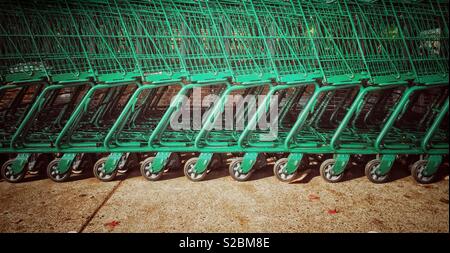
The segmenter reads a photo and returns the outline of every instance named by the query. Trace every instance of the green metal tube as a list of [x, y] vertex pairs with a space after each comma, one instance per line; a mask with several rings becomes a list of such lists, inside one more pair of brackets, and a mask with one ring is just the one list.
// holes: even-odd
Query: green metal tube
[[308, 102], [305, 107], [300, 114], [291, 130], [286, 137], [285, 141], [284, 142], [284, 147], [286, 150], [290, 150], [290, 143], [293, 138], [296, 134], [299, 129], [302, 128], [306, 120], [309, 113], [315, 105], [317, 101], [318, 96], [323, 92], [330, 91], [338, 89], [343, 89], [347, 88], [354, 87], [354, 85], [329, 86], [320, 87], [317, 83], [313, 94], [310, 98]]
[[384, 138], [386, 136], [393, 125], [395, 121], [398, 117], [406, 108], [407, 103], [409, 103], [409, 99], [411, 94], [416, 91], [423, 90], [435, 87], [437, 86], [435, 85], [431, 86], [416, 86], [410, 87], [404, 92], [402, 97], [400, 101], [398, 103], [393, 112], [380, 132], [380, 133], [376, 139], [374, 146], [377, 151], [381, 152], [382, 148], [381, 145]]
[[21, 136], [24, 129], [26, 125], [35, 114], [35, 112], [39, 111], [40, 110], [42, 105], [45, 101], [45, 96], [47, 93], [49, 91], [63, 88], [64, 87], [68, 87], [80, 85], [80, 83], [76, 83], [72, 84], [67, 84], [61, 85], [59, 84], [47, 86], [41, 93], [33, 104], [33, 105], [30, 109], [25, 117], [15, 132], [11, 140], [10, 145], [10, 146], [13, 150], [16, 146], [17, 139]]
[[207, 119], [204, 125], [198, 134], [195, 139], [195, 145], [196, 149], [201, 147], [201, 142], [209, 128], [214, 124], [216, 117], [220, 114], [218, 113], [222, 112], [228, 99], [228, 95], [232, 92], [238, 90], [265, 85], [265, 82], [254, 82], [247, 85], [240, 85], [232, 86], [228, 87], [226, 91], [223, 93], [218, 102], [212, 110]]
[[299, 83], [297, 84], [284, 85], [272, 86], [270, 89], [263, 102], [262, 106], [260, 105], [255, 115], [251, 118], [246, 127], [245, 127], [238, 140], [238, 146], [242, 148], [244, 148], [245, 143], [246, 139], [252, 128], [256, 126], [256, 123], [260, 118], [264, 109], [265, 110], [267, 111], [269, 103], [273, 94], [278, 91], [284, 89], [301, 86], [304, 85], [308, 85], [308, 83]]
[[79, 116], [85, 111], [88, 104], [89, 103], [92, 96], [95, 92], [96, 91], [100, 89], [107, 88], [115, 87], [123, 85], [127, 85], [130, 83], [123, 83], [117, 82], [119, 83], [105, 84], [99, 84], [92, 87], [85, 95], [80, 103], [74, 111], [68, 120], [65, 125], [56, 139], [55, 144], [56, 150], [61, 151], [61, 143], [65, 135], [70, 129], [74, 127], [75, 123], [75, 121], [79, 119]]
[[167, 83], [165, 84], [155, 84], [145, 85], [143, 86], [139, 85], [138, 89], [134, 92], [132, 96], [111, 128], [105, 138], [103, 143], [106, 148], [106, 149], [110, 149], [110, 142], [114, 135], [117, 129], [126, 119], [128, 117], [128, 113], [135, 104], [136, 104], [138, 97], [141, 93], [143, 91], [147, 89], [152, 89], [164, 86], [171, 85], [180, 85], [179, 83], [169, 84], [171, 83]]
[[356, 96], [355, 100], [342, 121], [336, 130], [331, 140], [330, 145], [333, 150], [337, 150], [337, 143], [342, 133], [347, 126], [349, 122], [353, 115], [362, 104], [364, 101], [365, 96], [370, 92], [375, 91], [386, 89], [390, 89], [394, 86], [370, 86], [372, 87], [367, 87], [365, 88], [361, 87], [357, 97]]
[[428, 151], [430, 147], [429, 145], [432, 138], [435, 132], [439, 127], [446, 114], [449, 110], [449, 99], [448, 96], [444, 104], [441, 108], [438, 115], [423, 139], [421, 144], [421, 148], [426, 152]]
[[[185, 95], [189, 89], [192, 89], [198, 87], [202, 87], [211, 85], [211, 83], [192, 83], [194, 84], [189, 84], [182, 87], [180, 91], [179, 91], [169, 107], [160, 120], [160, 121], [150, 136], [149, 140], [148, 141], [148, 146], [150, 147], [154, 147], [154, 143], [160, 136], [166, 128], [170, 122], [170, 118], [175, 111], [176, 113], [177, 107], [177, 105]], [[220, 81], [219, 84], [221, 84]]]

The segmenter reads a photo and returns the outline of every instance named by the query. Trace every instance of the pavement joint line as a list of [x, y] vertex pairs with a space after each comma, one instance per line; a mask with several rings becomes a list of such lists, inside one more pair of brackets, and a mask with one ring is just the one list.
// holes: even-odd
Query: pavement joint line
[[119, 181], [108, 194], [105, 198], [101, 203], [94, 211], [85, 221], [77, 232], [80, 233], [82, 233], [92, 220], [97, 214], [100, 210], [107, 202], [112, 196], [122, 183], [128, 176], [127, 174], [127, 176]]

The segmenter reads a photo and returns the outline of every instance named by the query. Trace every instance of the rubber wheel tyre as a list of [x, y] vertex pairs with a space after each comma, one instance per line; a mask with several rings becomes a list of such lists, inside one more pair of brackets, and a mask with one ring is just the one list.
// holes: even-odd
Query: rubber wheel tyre
[[[18, 174], [14, 175], [12, 171], [12, 164], [14, 163], [15, 159], [11, 159], [7, 161], [2, 165], [0, 173], [1, 173], [1, 177], [5, 180], [11, 183], [17, 183], [22, 181], [25, 176], [28, 170], [24, 169]], [[27, 167], [27, 165], [24, 166]]]
[[435, 174], [428, 176], [427, 176], [423, 174], [426, 168], [426, 166], [428, 162], [427, 160], [417, 160], [411, 167], [411, 174], [415, 181], [421, 184], [429, 184], [434, 182], [435, 178]]
[[148, 157], [141, 163], [140, 170], [142, 176], [146, 179], [150, 181], [155, 181], [159, 180], [162, 176], [164, 172], [164, 170], [159, 171], [161, 172], [156, 173], [152, 173], [150, 170], [154, 157]]
[[184, 173], [186, 177], [190, 180], [195, 182], [200, 181], [201, 181], [205, 178], [208, 173], [208, 169], [203, 172], [199, 174], [194, 171], [194, 168], [199, 158], [197, 157], [193, 157], [186, 161], [186, 162], [184, 166]]
[[326, 159], [320, 166], [320, 174], [322, 178], [326, 181], [330, 183], [335, 183], [339, 182], [343, 179], [344, 175], [344, 173], [342, 173], [338, 175], [334, 175], [331, 173], [334, 166], [336, 162], [334, 159]]
[[86, 158], [84, 155], [78, 154], [75, 158], [75, 159], [72, 164], [71, 169], [72, 173], [75, 174], [81, 174], [83, 172], [82, 165], [84, 165]]
[[59, 162], [62, 160], [60, 158], [56, 158], [50, 162], [47, 167], [46, 171], [47, 175], [52, 181], [57, 182], [63, 182], [68, 180], [70, 176], [71, 172], [70, 168], [67, 172], [63, 173], [59, 173], [57, 169], [58, 169]]
[[128, 163], [128, 159], [131, 158], [131, 154], [128, 154], [128, 156], [125, 154], [124, 156], [123, 154], [118, 163], [117, 170], [118, 173], [123, 174], [127, 173], [129, 169]]
[[253, 167], [249, 172], [245, 173], [244, 174], [241, 170], [241, 166], [243, 159], [242, 157], [238, 157], [238, 158], [233, 159], [229, 166], [229, 173], [232, 178], [237, 181], [241, 182], [246, 181], [250, 178], [254, 171]]
[[384, 175], [378, 175], [376, 171], [377, 171], [380, 165], [381, 161], [378, 159], [373, 159], [366, 164], [365, 169], [365, 174], [368, 179], [372, 182], [378, 184], [387, 182], [389, 179], [389, 173], [387, 173]]
[[102, 157], [104, 158], [101, 158], [94, 164], [93, 169], [93, 173], [97, 179], [101, 180], [99, 181], [108, 182], [114, 180], [117, 174], [117, 169], [116, 169], [112, 172], [109, 174], [105, 173], [104, 170], [105, 165], [107, 160], [107, 157]]
[[273, 170], [274, 174], [279, 181], [284, 182], [288, 182], [292, 180], [296, 175], [298, 170], [297, 170], [291, 174], [287, 174], [286, 169], [285, 171], [288, 160], [287, 158], [280, 158], [274, 165]]
[[38, 175], [39, 173], [38, 163], [38, 159], [37, 154], [33, 154], [29, 157], [27, 165], [25, 167], [27, 171], [28, 174], [33, 175]]

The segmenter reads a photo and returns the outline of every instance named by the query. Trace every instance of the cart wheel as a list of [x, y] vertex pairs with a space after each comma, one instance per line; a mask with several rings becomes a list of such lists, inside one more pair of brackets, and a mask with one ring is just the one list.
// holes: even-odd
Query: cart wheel
[[378, 159], [373, 159], [366, 164], [365, 169], [365, 174], [366, 176], [371, 182], [379, 184], [380, 183], [384, 183], [388, 181], [389, 177], [389, 173], [388, 173], [384, 175], [378, 175], [377, 172], [376, 172], [380, 165], [380, 160]]
[[128, 165], [128, 161], [127, 161], [130, 156], [129, 154], [128, 157], [126, 155], [122, 155], [118, 164], [118, 167], [117, 172], [121, 174], [124, 174], [128, 172], [129, 168], [130, 167], [126, 165]]
[[229, 166], [229, 173], [231, 177], [235, 180], [240, 182], [247, 181], [253, 173], [255, 171], [252, 169], [246, 173], [242, 173], [241, 170], [241, 166], [243, 159], [242, 157], [238, 157], [238, 158], [233, 159]]
[[162, 176], [164, 172], [164, 170], [159, 171], [161, 172], [156, 173], [152, 173], [150, 170], [154, 157], [147, 157], [142, 163], [140, 167], [140, 171], [142, 176], [148, 180], [151, 181], [155, 181], [159, 180]]
[[12, 165], [15, 159], [11, 159], [7, 161], [6, 161], [1, 168], [1, 174], [2, 178], [11, 183], [17, 183], [23, 180], [27, 171], [26, 169], [23, 169], [20, 173], [15, 175], [13, 172], [12, 167]]
[[100, 158], [94, 165], [93, 170], [95, 177], [101, 181], [106, 182], [114, 180], [115, 177], [117, 173], [117, 169], [112, 172], [109, 174], [105, 173], [105, 171], [104, 170], [107, 159], [107, 157], [102, 157], [104, 158]]
[[83, 162], [83, 156], [81, 155], [77, 155], [71, 167], [71, 172], [74, 174], [81, 174], [83, 171], [82, 166], [81, 166]]
[[60, 158], [56, 158], [50, 162], [47, 167], [47, 175], [52, 181], [57, 182], [62, 182], [66, 181], [70, 176], [71, 172], [70, 168], [66, 173], [60, 173], [57, 168], [58, 168], [58, 165], [61, 159]]
[[292, 178], [294, 178], [297, 173], [297, 170], [291, 174], [288, 174], [286, 170], [285, 170], [288, 160], [287, 158], [281, 158], [274, 164], [273, 171], [277, 179], [283, 182], [288, 182], [292, 180]]
[[28, 160], [28, 162], [26, 166], [28, 174], [32, 175], [36, 175], [39, 174], [39, 170], [37, 164], [38, 163], [37, 160], [36, 154], [32, 154]]
[[334, 159], [326, 159], [320, 166], [320, 174], [324, 180], [331, 183], [335, 183], [340, 181], [343, 179], [344, 175], [344, 173], [342, 173], [338, 175], [333, 175], [332, 172], [331, 172], [336, 162]]
[[424, 171], [428, 162], [427, 160], [417, 160], [411, 167], [411, 174], [415, 181], [421, 184], [426, 184], [433, 183], [435, 178], [435, 174], [427, 176], [423, 174]]
[[200, 181], [204, 179], [208, 173], [208, 170], [206, 170], [202, 173], [199, 174], [194, 171], [195, 164], [197, 163], [198, 159], [198, 157], [193, 157], [186, 161], [185, 165], [184, 166], [184, 173], [186, 177], [190, 180], [195, 182]]

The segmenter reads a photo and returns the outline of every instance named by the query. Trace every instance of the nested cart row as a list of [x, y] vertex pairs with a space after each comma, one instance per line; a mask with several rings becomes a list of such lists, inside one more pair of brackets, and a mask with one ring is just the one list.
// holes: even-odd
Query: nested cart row
[[[118, 172], [124, 173], [134, 162], [139, 164], [142, 175], [149, 180], [158, 180], [168, 169], [181, 167], [181, 154], [194, 154], [184, 165], [184, 174], [193, 181], [203, 180], [212, 168], [223, 163], [225, 153], [234, 156], [229, 166], [230, 176], [239, 181], [247, 180], [257, 168], [262, 167], [267, 157], [275, 157], [274, 174], [282, 181], [290, 181], [311, 156], [321, 162], [320, 171], [323, 178], [331, 183], [340, 181], [350, 160], [365, 164], [365, 174], [373, 182], [386, 182], [395, 160], [409, 160], [413, 177], [420, 183], [431, 183], [439, 166], [448, 153], [448, 3], [444, 1], [265, 1], [206, 1], [147, 1], [129, 0], [65, 1], [55, 0], [24, 2], [3, 1], [0, 5], [2, 16], [0, 27], [0, 73], [3, 83], [0, 87], [0, 149], [2, 164], [1, 175], [10, 182], [19, 182], [27, 172], [35, 173], [43, 166], [53, 181], [64, 181], [82, 168], [92, 166], [96, 177], [104, 181], [113, 180]], [[197, 93], [216, 96], [213, 103], [192, 103]], [[187, 111], [191, 116], [180, 129], [170, 123], [183, 118]], [[242, 98], [262, 97], [261, 100], [234, 101], [239, 94]], [[275, 122], [266, 127], [259, 125], [261, 121]]]

